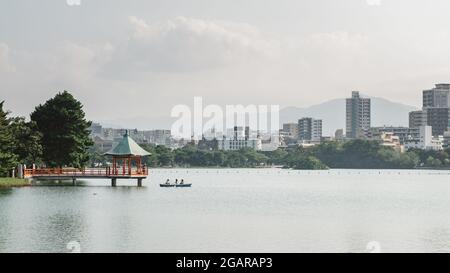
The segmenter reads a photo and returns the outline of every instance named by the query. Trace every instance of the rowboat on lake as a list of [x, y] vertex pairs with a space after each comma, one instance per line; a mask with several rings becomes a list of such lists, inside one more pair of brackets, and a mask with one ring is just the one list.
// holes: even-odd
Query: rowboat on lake
[[175, 187], [175, 184], [160, 184], [160, 187]]
[[191, 183], [187, 184], [183, 183], [176, 183], [174, 184], [166, 182], [167, 183], [161, 184], [160, 183], [160, 187], [191, 187], [192, 185]]
[[178, 184], [174, 186], [178, 187], [190, 187], [193, 185], [191, 184]]

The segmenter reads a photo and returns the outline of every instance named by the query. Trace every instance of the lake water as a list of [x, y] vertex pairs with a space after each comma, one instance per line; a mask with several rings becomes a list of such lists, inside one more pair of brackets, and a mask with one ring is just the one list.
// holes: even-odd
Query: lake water
[[[80, 246], [81, 252], [367, 252], [368, 244], [379, 247], [382, 252], [450, 252], [450, 171], [339, 170], [323, 171], [295, 171], [271, 169], [157, 169], [152, 171], [142, 188], [135, 187], [136, 181], [118, 180], [118, 188], [110, 188], [110, 180], [90, 180], [79, 182], [79, 187], [63, 186], [41, 186], [0, 190], [0, 252], [69, 252], [67, 245]], [[159, 184], [168, 178], [184, 178], [186, 182], [193, 183], [193, 188], [160, 188]]]

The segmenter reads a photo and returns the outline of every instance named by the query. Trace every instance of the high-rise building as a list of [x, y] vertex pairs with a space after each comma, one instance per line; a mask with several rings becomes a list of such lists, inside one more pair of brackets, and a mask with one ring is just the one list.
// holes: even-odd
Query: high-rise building
[[449, 122], [450, 108], [446, 107], [444, 108], [427, 108], [423, 110], [426, 112], [427, 121], [427, 125], [432, 127], [432, 135], [437, 137], [438, 136], [443, 136], [446, 131], [448, 130], [449, 126]]
[[409, 128], [419, 128], [419, 127], [427, 125], [427, 116], [426, 111], [418, 110], [420, 111], [413, 111], [409, 113]]
[[322, 120], [318, 119], [310, 118], [303, 118], [298, 121], [298, 124], [299, 140], [303, 141], [312, 142], [320, 142], [322, 135]]
[[361, 98], [358, 91], [353, 91], [351, 98], [346, 99], [346, 137], [351, 139], [366, 138], [368, 137], [368, 135], [371, 123], [371, 100], [368, 98]]
[[428, 90], [423, 90], [423, 111], [426, 116], [426, 125], [427, 125], [432, 127], [432, 136], [442, 136], [448, 130], [449, 126], [450, 118], [449, 119], [450, 111], [450, 84], [436, 84], [435, 88]]
[[450, 84], [436, 84], [436, 87], [432, 89], [423, 91], [423, 108], [446, 108], [450, 107]]

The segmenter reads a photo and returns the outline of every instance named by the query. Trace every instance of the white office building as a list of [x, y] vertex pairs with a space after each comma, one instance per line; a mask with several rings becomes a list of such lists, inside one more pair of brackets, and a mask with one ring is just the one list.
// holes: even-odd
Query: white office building
[[405, 144], [405, 149], [409, 149], [435, 150], [438, 151], [443, 149], [443, 137], [433, 137], [432, 132], [432, 127], [430, 126], [421, 126], [419, 129], [419, 137], [417, 138], [412, 138], [406, 141]]
[[227, 136], [225, 136], [221, 139], [218, 139], [218, 149], [226, 151], [235, 151], [247, 148], [253, 149], [258, 151], [262, 150], [262, 140], [258, 137], [250, 137], [250, 131], [249, 127], [234, 127], [231, 131], [227, 133]]

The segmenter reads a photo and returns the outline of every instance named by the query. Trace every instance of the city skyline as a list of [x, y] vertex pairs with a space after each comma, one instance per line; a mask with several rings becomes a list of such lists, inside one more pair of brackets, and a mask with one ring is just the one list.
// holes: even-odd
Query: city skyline
[[[122, 118], [167, 116], [174, 105], [191, 101], [193, 96], [202, 95], [208, 103], [251, 104], [266, 104], [275, 102], [283, 107], [291, 106], [304, 107], [317, 104], [328, 99], [346, 97], [349, 90], [360, 90], [364, 94], [420, 107], [421, 99], [411, 95], [434, 83], [447, 81], [450, 69], [446, 50], [450, 44], [450, 34], [445, 28], [445, 16], [450, 4], [440, 0], [429, 4], [422, 1], [381, 1], [379, 6], [365, 0], [338, 2], [329, 0], [311, 1], [242, 1], [239, 13], [234, 3], [227, 1], [163, 1], [134, 1], [132, 5], [111, 0], [106, 4], [95, 1], [82, 1], [80, 6], [69, 6], [65, 1], [47, 0], [38, 2], [26, 1], [1, 2], [0, 10], [0, 87], [6, 108], [13, 110], [13, 115], [26, 115], [33, 110], [34, 103], [42, 101], [60, 91], [67, 89], [83, 102], [92, 120], [106, 120]], [[112, 111], [111, 107], [125, 97], [130, 107]]]

